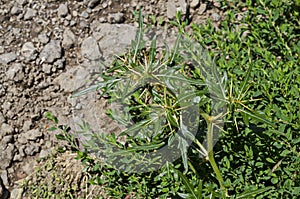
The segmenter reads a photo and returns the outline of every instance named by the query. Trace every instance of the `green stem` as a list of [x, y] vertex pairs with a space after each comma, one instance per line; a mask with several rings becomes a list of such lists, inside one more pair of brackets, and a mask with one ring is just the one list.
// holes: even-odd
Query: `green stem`
[[220, 171], [216, 163], [214, 158], [213, 143], [213, 125], [211, 121], [208, 121], [208, 128], [207, 143], [208, 159], [216, 175], [217, 179], [219, 182], [221, 189], [225, 190], [226, 191], [225, 187], [223, 185], [224, 180], [223, 179]]

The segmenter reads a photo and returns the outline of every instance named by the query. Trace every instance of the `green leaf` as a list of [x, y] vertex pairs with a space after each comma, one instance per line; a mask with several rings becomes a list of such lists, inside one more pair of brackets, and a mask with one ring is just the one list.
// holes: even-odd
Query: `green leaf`
[[46, 112], [45, 115], [46, 118], [52, 121], [56, 124], [58, 124], [58, 118], [51, 114], [53, 113], [50, 112]]
[[65, 136], [66, 135], [60, 134], [56, 134], [55, 137], [59, 140], [67, 140]]
[[262, 188], [252, 191], [246, 191], [242, 193], [237, 196], [236, 195], [236, 199], [248, 199], [255, 198], [256, 195], [263, 193], [272, 189], [274, 188], [272, 187], [264, 187], [266, 188]]
[[54, 131], [59, 129], [56, 127], [51, 127], [46, 130], [50, 131]]
[[184, 184], [187, 191], [188, 191], [190, 195], [189, 199], [190, 198], [198, 199], [197, 194], [194, 189], [194, 188], [190, 183], [186, 176], [181, 172], [178, 170], [176, 170], [176, 171], [180, 177], [183, 181]]
[[276, 127], [276, 125], [269, 121], [270, 120], [265, 119], [263, 115], [261, 114], [255, 113], [255, 112], [253, 113], [252, 111], [252, 113], [248, 111], [242, 109], [238, 109], [236, 110], [246, 114], [251, 117], [251, 118], [260, 122], [261, 122], [271, 125], [272, 127]]
[[246, 85], [249, 85], [249, 81], [248, 83], [249, 80], [253, 65], [251, 63], [248, 65], [250, 65], [248, 69], [247, 68], [247, 72], [244, 80], [242, 84], [242, 86], [239, 90], [238, 99], [241, 99], [242, 96], [244, 91], [246, 90]]
[[266, 158], [267, 161], [271, 163], [276, 163], [273, 159], [269, 158]]

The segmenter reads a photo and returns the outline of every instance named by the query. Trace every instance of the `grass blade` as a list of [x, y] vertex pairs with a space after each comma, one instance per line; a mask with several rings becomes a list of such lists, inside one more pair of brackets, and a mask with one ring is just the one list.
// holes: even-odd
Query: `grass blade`
[[181, 172], [178, 170], [176, 170], [181, 179], [182, 179], [185, 186], [185, 188], [186, 188], [190, 195], [189, 199], [190, 198], [199, 199], [197, 198], [197, 194], [194, 189], [194, 188], [190, 183], [186, 176]]
[[248, 199], [255, 198], [254, 196], [258, 195], [259, 194], [263, 193], [270, 190], [271, 189], [273, 189], [273, 187], [267, 187], [259, 189], [252, 191], [246, 191], [236, 197], [236, 199]]

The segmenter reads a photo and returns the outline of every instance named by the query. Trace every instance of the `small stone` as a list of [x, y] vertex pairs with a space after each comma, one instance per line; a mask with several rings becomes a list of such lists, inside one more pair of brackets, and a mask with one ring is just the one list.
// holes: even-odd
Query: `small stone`
[[8, 136], [4, 136], [1, 141], [1, 144], [3, 148], [5, 148], [9, 145], [8, 144], [13, 142], [13, 136], [11, 135], [6, 135]]
[[13, 6], [11, 10], [11, 14], [14, 15], [18, 15], [22, 13], [22, 9], [21, 8], [17, 6]]
[[38, 35], [38, 38], [41, 43], [46, 44], [48, 43], [50, 39], [47, 35], [46, 33], [42, 33]]
[[0, 124], [2, 124], [2, 126], [5, 121], [6, 121], [4, 116], [2, 112], [0, 110]]
[[16, 188], [12, 190], [10, 194], [10, 198], [19, 199], [21, 199], [22, 198], [23, 190], [22, 188]]
[[87, 19], [89, 16], [89, 14], [85, 11], [83, 11], [80, 16], [83, 18]]
[[53, 149], [54, 148], [51, 148], [46, 150], [42, 149], [39, 155], [39, 158], [46, 158], [50, 153], [51, 155], [51, 153]]
[[25, 58], [26, 61], [28, 62], [36, 59], [37, 55], [38, 54], [36, 49], [33, 43], [31, 42], [27, 42], [22, 46], [21, 53]]
[[76, 25], [77, 24], [76, 21], [72, 20], [70, 22], [70, 26], [72, 27]]
[[24, 159], [23, 158], [20, 154], [16, 154], [13, 159], [13, 161], [18, 162], [20, 162]]
[[63, 34], [62, 48], [63, 46], [65, 49], [69, 49], [73, 47], [75, 42], [75, 36], [73, 32], [69, 29], [65, 29], [64, 33]]
[[16, 53], [12, 52], [8, 53], [2, 54], [0, 56], [0, 64], [4, 64], [5, 65], [10, 63], [16, 60], [17, 58], [17, 57]]
[[69, 10], [66, 4], [60, 4], [60, 5], [57, 12], [59, 17], [66, 17], [68, 15], [69, 11]]
[[72, 13], [73, 17], [77, 17], [78, 16], [78, 12], [75, 10], [73, 10]]
[[191, 4], [190, 2], [190, 7], [194, 9], [199, 6], [200, 2], [200, 0], [192, 0]]
[[30, 130], [32, 126], [32, 124], [33, 124], [31, 120], [26, 120], [23, 125], [23, 129], [22, 127], [23, 131], [25, 131], [26, 132]]
[[175, 17], [176, 13], [177, 12], [175, 3], [172, 1], [168, 1], [167, 4], [167, 16], [169, 19], [173, 19]]
[[72, 16], [73, 15], [69, 14], [64, 18], [69, 21], [72, 19]]
[[87, 59], [93, 61], [97, 61], [101, 59], [101, 55], [97, 41], [92, 37], [88, 37], [82, 42], [81, 51], [82, 56]]
[[84, 29], [85, 28], [89, 28], [89, 23], [87, 21], [83, 20], [81, 20], [79, 25], [80, 27], [80, 28]]
[[5, 51], [4, 52], [4, 48], [1, 44], [0, 47], [0, 54], [3, 54]]
[[92, 9], [96, 7], [100, 2], [100, 0], [90, 0], [88, 4], [88, 7]]
[[23, 165], [22, 170], [26, 175], [30, 175], [30, 174], [34, 173], [34, 171], [35, 163], [33, 162], [27, 162]]
[[28, 0], [16, 0], [16, 4], [17, 3], [22, 6], [24, 6], [27, 2], [28, 4]]
[[214, 22], [216, 22], [220, 21], [221, 17], [219, 14], [215, 13], [213, 13], [210, 18], [212, 18], [210, 19]]
[[26, 146], [26, 147], [24, 151], [26, 155], [32, 156], [39, 152], [40, 150], [40, 146], [34, 145], [30, 145]]
[[[14, 132], [14, 128], [10, 125], [6, 123], [3, 123], [1, 126], [0, 130], [2, 130], [0, 132], [3, 136], [8, 135], [12, 135]], [[2, 137], [1, 135], [0, 137]]]
[[6, 112], [10, 110], [12, 106], [12, 103], [8, 101], [5, 101], [2, 105], [3, 111]]
[[35, 17], [37, 13], [37, 11], [33, 9], [29, 8], [28, 7], [24, 16], [24, 20], [29, 20]]
[[[56, 72], [56, 68], [57, 69], [63, 69], [65, 65], [65, 59], [63, 58], [64, 59], [60, 59], [54, 62], [54, 64], [52, 64], [56, 67], [52, 67], [52, 72]], [[54, 68], [55, 70], [55, 71], [53, 70]]]
[[108, 16], [108, 22], [111, 23], [123, 23], [125, 20], [124, 14], [120, 12], [116, 13], [110, 14]]
[[70, 22], [68, 20], [64, 20], [64, 25], [65, 27], [69, 26]]
[[57, 40], [51, 40], [43, 49], [40, 54], [40, 59], [46, 63], [52, 63], [56, 60], [60, 58], [61, 58], [62, 54], [62, 49], [59, 41]]
[[52, 69], [52, 65], [48, 64], [42, 64], [42, 71], [47, 74], [51, 74], [52, 72], [51, 73]]
[[21, 63], [17, 63], [13, 64], [13, 65], [9, 67], [8, 72], [7, 70], [6, 75], [8, 79], [13, 81], [18, 82], [23, 80], [25, 76], [23, 66]]
[[200, 8], [199, 6], [199, 11], [198, 11], [201, 16], [206, 10], [207, 6], [207, 4], [205, 3], [201, 3]]
[[221, 8], [221, 3], [217, 1], [218, 2], [214, 2], [214, 6], [217, 8]]
[[32, 129], [34, 130], [30, 130], [24, 133], [18, 135], [18, 142], [22, 144], [25, 144], [29, 142], [27, 141], [35, 141], [40, 138], [42, 138], [43, 134], [40, 130], [36, 129]]
[[3, 183], [5, 187], [9, 187], [10, 181], [8, 175], [8, 171], [7, 170], [3, 170], [1, 173], [0, 179], [1, 177], [3, 182]]
[[16, 150], [15, 151], [15, 146], [13, 144], [9, 143], [7, 147], [3, 149], [0, 150], [3, 150], [1, 154], [0, 155], [0, 160], [1, 164], [0, 165], [0, 169], [4, 169], [3, 170], [8, 168], [9, 167], [10, 167], [12, 161]]

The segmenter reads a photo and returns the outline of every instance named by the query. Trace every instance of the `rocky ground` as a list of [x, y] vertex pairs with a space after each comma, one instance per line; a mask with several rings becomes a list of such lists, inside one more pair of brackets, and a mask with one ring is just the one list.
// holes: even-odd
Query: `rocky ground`
[[[71, 94], [85, 86], [99, 70], [105, 70], [105, 67], [100, 65], [100, 60], [108, 63], [112, 60], [114, 54], [122, 53], [135, 37], [137, 26], [135, 11], [141, 6], [145, 23], [152, 24], [159, 41], [170, 43], [175, 40], [176, 31], [168, 26], [168, 21], [174, 19], [177, 10], [181, 10], [185, 16], [195, 23], [204, 23], [208, 16], [217, 26], [223, 17], [219, 2], [211, 0], [206, 1], [194, 0], [188, 2], [184, 0], [167, 1], [159, 0], [144, 1], [134, 0], [44, 0], [37, 1], [29, 0], [0, 0], [0, 198], [22, 198], [22, 191], [18, 186], [20, 181], [33, 174], [37, 158], [43, 158], [49, 155], [56, 146], [60, 144], [54, 137], [54, 133], [46, 130], [52, 124], [44, 118], [44, 112], [50, 111], [59, 118], [60, 123], [72, 125], [78, 121], [73, 118], [91, 115], [88, 111], [99, 114], [98, 122], [96, 127], [109, 132], [111, 127], [108, 121], [104, 119], [106, 102], [97, 100], [98, 106], [88, 104], [93, 97], [82, 100], [71, 98]], [[69, 159], [60, 157], [59, 162]]]

